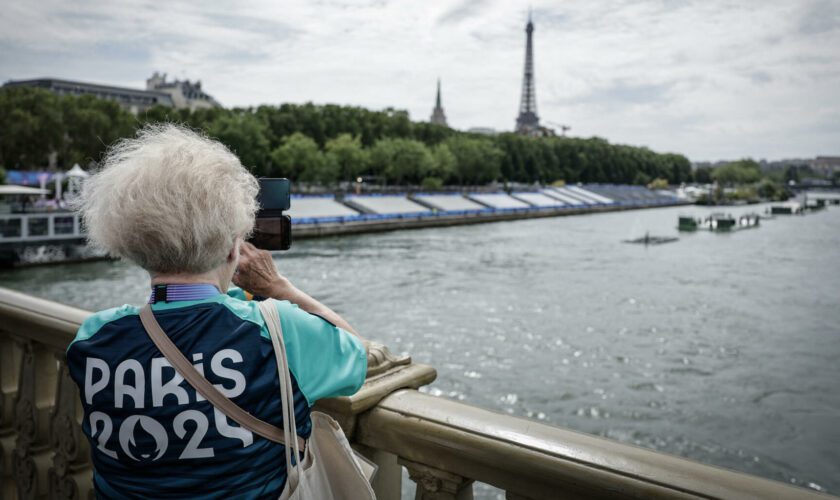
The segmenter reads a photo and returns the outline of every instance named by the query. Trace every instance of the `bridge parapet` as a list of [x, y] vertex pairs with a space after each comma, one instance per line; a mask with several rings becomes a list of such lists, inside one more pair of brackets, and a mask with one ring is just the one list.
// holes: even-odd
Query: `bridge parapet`
[[[369, 369], [366, 383], [355, 396], [321, 401], [317, 407], [335, 416], [355, 447], [381, 466], [374, 485], [379, 499], [400, 498], [402, 466], [416, 484], [416, 499], [472, 499], [475, 480], [506, 490], [507, 499], [688, 498], [784, 498], [791, 499], [832, 498], [827, 495], [645, 449], [497, 413], [425, 394], [416, 389], [433, 381], [436, 375], [434, 368], [413, 362], [408, 356], [392, 354], [383, 344], [369, 342]], [[0, 498], [51, 498], [84, 499], [93, 497], [88, 443], [81, 430], [82, 411], [77, 388], [68, 375], [63, 353], [89, 312], [0, 287], [0, 494]]]

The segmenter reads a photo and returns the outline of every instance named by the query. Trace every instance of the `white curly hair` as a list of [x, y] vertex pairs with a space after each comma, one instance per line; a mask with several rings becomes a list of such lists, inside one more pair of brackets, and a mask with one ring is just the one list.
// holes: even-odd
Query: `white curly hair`
[[113, 255], [131, 260], [153, 274], [200, 274], [211, 270], [224, 263], [237, 237], [246, 237], [253, 229], [257, 205], [258, 183], [232, 152], [221, 143], [184, 127], [167, 123], [148, 125], [138, 131], [136, 137], [121, 140], [108, 149], [99, 170], [85, 182], [81, 194], [73, 204], [81, 212], [90, 244]]

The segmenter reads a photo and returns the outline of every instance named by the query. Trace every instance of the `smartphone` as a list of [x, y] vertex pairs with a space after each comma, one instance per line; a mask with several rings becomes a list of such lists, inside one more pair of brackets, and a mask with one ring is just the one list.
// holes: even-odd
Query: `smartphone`
[[258, 178], [259, 186], [259, 192], [257, 198], [260, 208], [257, 217], [264, 218], [282, 215], [282, 212], [290, 209], [290, 181], [285, 178]]
[[290, 208], [290, 183], [288, 179], [282, 178], [262, 178], [258, 180], [260, 189], [257, 198], [260, 207], [257, 213], [254, 231], [249, 241], [257, 247], [266, 250], [290, 250], [292, 228], [290, 216], [282, 213]]

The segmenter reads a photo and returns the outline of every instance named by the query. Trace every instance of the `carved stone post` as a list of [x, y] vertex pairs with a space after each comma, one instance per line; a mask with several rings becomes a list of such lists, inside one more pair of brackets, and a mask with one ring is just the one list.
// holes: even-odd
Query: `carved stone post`
[[474, 481], [470, 479], [408, 460], [400, 459], [399, 463], [407, 468], [410, 479], [416, 483], [416, 489], [415, 500], [473, 500], [472, 486]]
[[47, 471], [52, 460], [52, 451], [50, 447], [50, 415], [54, 401], [57, 372], [56, 360], [52, 351], [43, 345], [26, 340], [20, 343], [23, 353], [22, 361], [20, 366], [19, 387], [15, 401], [15, 416], [16, 446], [12, 460], [18, 497], [24, 499], [47, 497], [48, 491]]
[[51, 416], [51, 446], [55, 453], [49, 473], [49, 489], [51, 498], [75, 499], [87, 498], [92, 488], [92, 481], [89, 458], [89, 444], [81, 430], [82, 409], [79, 398], [78, 388], [70, 377], [63, 353], [59, 358], [59, 367], [55, 403]]
[[[330, 414], [341, 426], [349, 440], [353, 443], [358, 415], [373, 407], [381, 400], [395, 391], [406, 388], [416, 388], [431, 383], [436, 377], [436, 371], [432, 367], [412, 362], [410, 356], [400, 356], [392, 353], [381, 343], [366, 340], [368, 351], [368, 370], [365, 384], [354, 396], [319, 401], [316, 405], [316, 409]], [[377, 476], [373, 484], [374, 490], [379, 498], [394, 498], [395, 492], [398, 498], [401, 487], [402, 472], [395, 455], [382, 451], [355, 446], [360, 452], [379, 466]]]
[[398, 457], [394, 454], [382, 450], [371, 448], [355, 443], [352, 447], [377, 465], [378, 469], [371, 484], [377, 498], [382, 499], [397, 499], [401, 497], [402, 483], [402, 468], [398, 461]]
[[16, 439], [14, 423], [15, 413], [15, 401], [18, 391], [19, 378], [22, 353], [19, 347], [11, 337], [4, 332], [0, 332], [0, 498], [16, 498], [16, 490], [13, 475], [13, 457]]

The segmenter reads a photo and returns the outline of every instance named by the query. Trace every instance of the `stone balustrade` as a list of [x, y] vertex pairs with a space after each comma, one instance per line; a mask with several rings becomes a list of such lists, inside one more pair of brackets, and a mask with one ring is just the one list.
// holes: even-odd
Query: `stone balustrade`
[[[320, 401], [317, 408], [335, 416], [355, 447], [380, 466], [373, 485], [380, 499], [400, 498], [403, 466], [416, 486], [416, 499], [439, 500], [472, 499], [475, 480], [506, 490], [507, 499], [690, 498], [781, 498], [792, 499], [831, 498], [816, 492], [660, 453], [489, 411], [425, 394], [416, 389], [432, 382], [437, 374], [432, 367], [412, 362], [408, 356], [395, 356], [384, 345], [369, 341], [369, 368], [365, 385], [355, 396]], [[84, 499], [93, 497], [88, 443], [81, 430], [82, 411], [77, 388], [68, 375], [63, 353], [88, 312], [0, 287], [0, 498], [51, 498]]]

